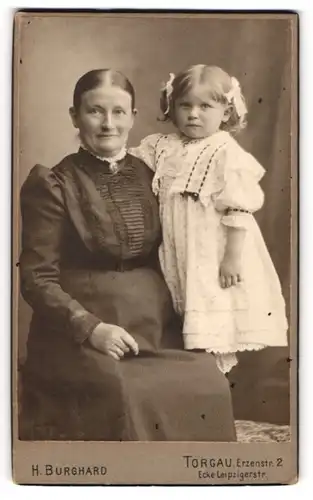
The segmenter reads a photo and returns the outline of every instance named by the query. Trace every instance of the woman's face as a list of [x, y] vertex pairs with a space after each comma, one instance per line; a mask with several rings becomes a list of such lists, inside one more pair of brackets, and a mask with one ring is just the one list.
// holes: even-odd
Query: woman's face
[[132, 109], [132, 102], [131, 95], [119, 87], [106, 84], [103, 84], [98, 87], [82, 94], [80, 106], [78, 110], [71, 108], [70, 113], [75, 127], [79, 129], [81, 141], [87, 149], [100, 156], [112, 157], [119, 153], [127, 141], [129, 132], [133, 125], [135, 115], [136, 111]]

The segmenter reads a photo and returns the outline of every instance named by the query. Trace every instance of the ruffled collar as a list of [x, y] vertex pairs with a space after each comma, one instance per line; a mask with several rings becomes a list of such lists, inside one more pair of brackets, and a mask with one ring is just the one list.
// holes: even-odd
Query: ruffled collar
[[179, 141], [180, 142], [181, 142], [183, 146], [194, 145], [202, 146], [204, 147], [208, 144], [217, 144], [220, 142], [225, 142], [226, 138], [230, 138], [230, 134], [227, 132], [222, 130], [218, 130], [218, 131], [207, 137], [196, 139], [191, 139], [184, 135], [178, 132], [173, 134]]
[[102, 162], [106, 164], [108, 164], [108, 166], [111, 172], [115, 174], [119, 171], [121, 167], [120, 162], [126, 157], [127, 153], [126, 147], [123, 147], [120, 152], [116, 155], [112, 157], [99, 156], [85, 147], [82, 143], [80, 149], [85, 151]]

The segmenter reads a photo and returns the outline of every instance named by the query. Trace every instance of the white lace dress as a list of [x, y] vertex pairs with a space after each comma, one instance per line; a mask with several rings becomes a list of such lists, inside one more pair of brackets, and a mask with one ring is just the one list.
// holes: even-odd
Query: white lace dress
[[[164, 135], [156, 134], [146, 137], [137, 148], [130, 149], [130, 153], [141, 158], [155, 173], [153, 184], [154, 191], [159, 197], [163, 239], [159, 253], [162, 270], [171, 293], [175, 309], [184, 319], [183, 333], [185, 349], [204, 349], [215, 354], [221, 371], [227, 372], [237, 363], [235, 351], [256, 350], [268, 346], [287, 346], [287, 324], [284, 301], [279, 280], [260, 230], [252, 213], [262, 207], [264, 198], [259, 182], [265, 171], [252, 155], [243, 150], [228, 132], [220, 131], [208, 138], [186, 142], [177, 134]], [[224, 254], [227, 226], [246, 228], [246, 233], [242, 255], [242, 284], [225, 289], [221, 288], [219, 280], [219, 267]], [[251, 213], [237, 212], [227, 215], [227, 208], [246, 210]]]

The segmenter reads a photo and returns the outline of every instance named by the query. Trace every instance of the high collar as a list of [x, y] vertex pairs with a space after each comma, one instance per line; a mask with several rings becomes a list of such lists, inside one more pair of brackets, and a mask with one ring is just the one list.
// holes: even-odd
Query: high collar
[[229, 133], [225, 131], [221, 130], [218, 130], [210, 136], [202, 138], [198, 138], [192, 139], [178, 132], [176, 135], [178, 138], [185, 146], [190, 145], [202, 145], [219, 142], [220, 141], [224, 141], [229, 137]]
[[88, 155], [91, 157], [100, 161], [102, 165], [104, 165], [108, 167], [112, 173], [116, 173], [119, 171], [121, 162], [123, 161], [127, 154], [127, 151], [125, 147], [116, 155], [113, 157], [106, 157], [97, 155], [88, 149], [82, 144], [81, 145], [79, 151]]

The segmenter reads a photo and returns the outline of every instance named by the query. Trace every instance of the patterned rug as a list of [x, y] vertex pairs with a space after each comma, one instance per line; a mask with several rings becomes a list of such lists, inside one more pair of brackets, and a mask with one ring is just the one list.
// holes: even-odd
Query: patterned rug
[[235, 423], [237, 435], [238, 442], [250, 443], [251, 442], [286, 442], [290, 441], [290, 425], [279, 425], [268, 423], [249, 421], [237, 420]]
[[[258, 442], [261, 443], [286, 442], [290, 441], [290, 427], [287, 425], [277, 425], [268, 423], [238, 420], [240, 421], [235, 421], [235, 424], [237, 436], [237, 442], [246, 443]], [[27, 435], [32, 435], [31, 426], [26, 431]], [[46, 437], [49, 433], [45, 432]]]

